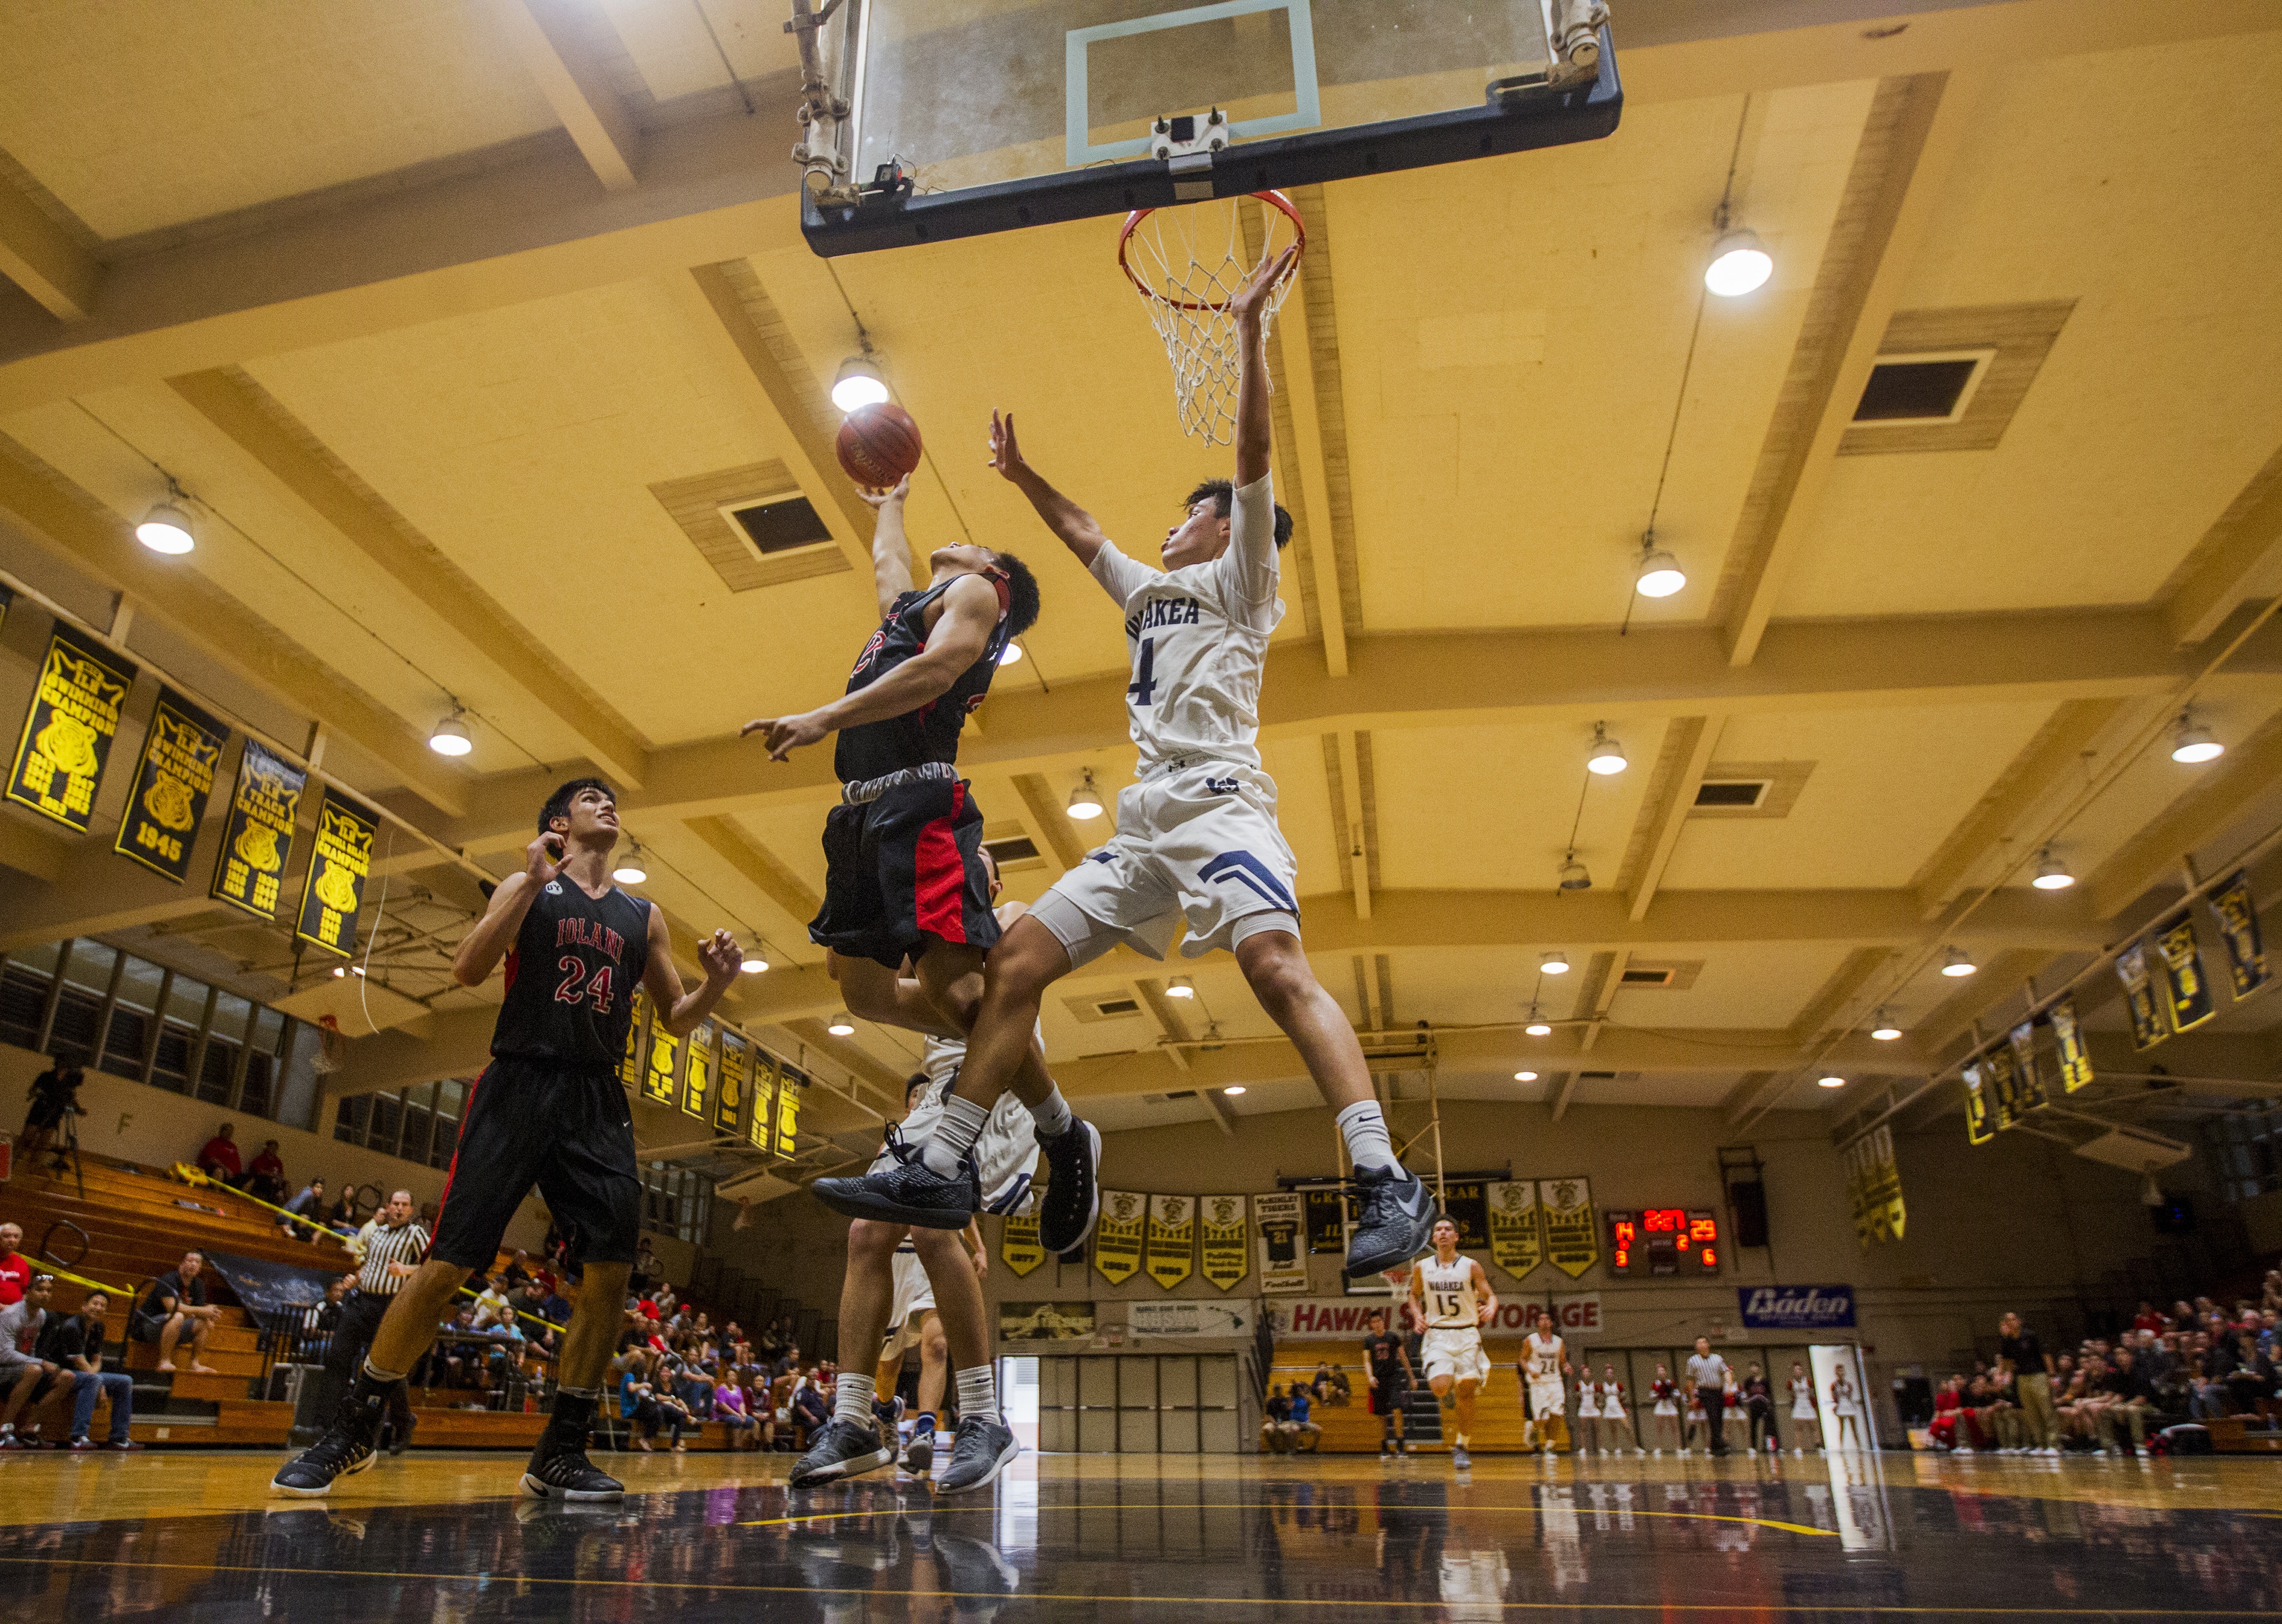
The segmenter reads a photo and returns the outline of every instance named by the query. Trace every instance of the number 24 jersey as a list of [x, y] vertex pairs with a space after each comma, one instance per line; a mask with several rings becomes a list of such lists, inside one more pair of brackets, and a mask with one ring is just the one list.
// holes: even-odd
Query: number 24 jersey
[[650, 905], [614, 886], [600, 897], [592, 897], [565, 874], [539, 887], [505, 962], [506, 990], [491, 1049], [494, 1056], [520, 1058], [565, 1069], [615, 1071], [625, 1052], [633, 996], [646, 966]]

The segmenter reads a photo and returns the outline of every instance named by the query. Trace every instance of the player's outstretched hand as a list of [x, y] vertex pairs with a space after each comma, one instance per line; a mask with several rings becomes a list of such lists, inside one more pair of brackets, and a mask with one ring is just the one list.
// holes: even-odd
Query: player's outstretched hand
[[989, 445], [990, 466], [1002, 476], [1011, 480], [1018, 479], [1028, 471], [1016, 437], [1014, 421], [1011, 411], [1002, 416], [995, 408], [992, 414]]
[[858, 486], [858, 494], [868, 504], [876, 509], [884, 508], [889, 501], [903, 501], [908, 495], [910, 477], [907, 473], [890, 490]]
[[741, 950], [731, 932], [723, 928], [717, 930], [699, 946], [699, 955], [710, 983], [726, 985], [739, 974], [742, 960]]
[[741, 737], [763, 733], [771, 760], [788, 761], [791, 750], [816, 742], [824, 737], [828, 729], [812, 712], [779, 719], [760, 719], [746, 723], [741, 730]]
[[1259, 266], [1230, 301], [1230, 309], [1241, 325], [1258, 322], [1273, 289], [1287, 273], [1299, 256], [1300, 245], [1295, 243], [1287, 245], [1278, 255]]
[[526, 874], [536, 884], [543, 886], [557, 877], [566, 852], [563, 837], [550, 831], [541, 835], [526, 848]]

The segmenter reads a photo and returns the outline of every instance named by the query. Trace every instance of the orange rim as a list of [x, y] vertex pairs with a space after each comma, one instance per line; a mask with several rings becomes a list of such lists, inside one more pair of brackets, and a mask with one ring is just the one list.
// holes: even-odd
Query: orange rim
[[[1139, 208], [1129, 213], [1120, 229], [1116, 265], [1144, 298], [1177, 309], [1223, 311], [1230, 301], [1189, 301], [1170, 299], [1149, 286], [1129, 262], [1127, 250], [1133, 233], [1146, 217], [1158, 211], [1154, 208]], [[1307, 232], [1300, 214], [1284, 193], [1270, 190], [1248, 194], [1282, 213], [1289, 221], [1295, 233], [1294, 243], [1303, 258]]]

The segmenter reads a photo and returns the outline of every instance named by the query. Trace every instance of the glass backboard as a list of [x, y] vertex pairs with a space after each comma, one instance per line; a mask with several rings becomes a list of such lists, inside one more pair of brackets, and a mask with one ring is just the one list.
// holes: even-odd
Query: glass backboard
[[842, 0], [821, 39], [847, 91], [847, 117], [833, 129], [840, 184], [808, 192], [804, 224], [811, 245], [827, 256], [1594, 139], [1614, 130], [1622, 100], [1601, 0], [1238, 0], [1168, 8], [1158, 0]]

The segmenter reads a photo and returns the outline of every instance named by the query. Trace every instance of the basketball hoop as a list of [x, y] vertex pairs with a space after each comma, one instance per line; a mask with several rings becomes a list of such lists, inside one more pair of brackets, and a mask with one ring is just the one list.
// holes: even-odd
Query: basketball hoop
[[345, 1061], [346, 1039], [340, 1030], [336, 1017], [326, 1014], [319, 1017], [319, 1049], [311, 1059], [311, 1069], [319, 1076], [337, 1072]]
[[[1242, 196], [1131, 212], [1120, 231], [1117, 266], [1141, 294], [1172, 368], [1176, 406], [1184, 433], [1216, 445], [1234, 442], [1241, 355], [1230, 302], [1259, 266], [1295, 245], [1304, 251], [1305, 226], [1296, 208], [1284, 194], [1270, 190], [1249, 194], [1260, 201], [1261, 244], [1256, 254], [1246, 248]], [[1269, 292], [1262, 315], [1263, 337], [1293, 284], [1289, 270]]]

